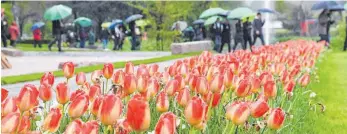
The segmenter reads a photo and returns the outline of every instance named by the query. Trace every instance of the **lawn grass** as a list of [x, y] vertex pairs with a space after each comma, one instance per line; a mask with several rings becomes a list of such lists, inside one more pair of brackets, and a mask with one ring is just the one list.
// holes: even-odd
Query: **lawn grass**
[[[39, 80], [44, 72], [39, 72], [41, 73], [36, 73], [21, 75], [11, 76], [1, 77], [1, 83], [2, 85], [11, 84], [22, 82], [37, 80]], [[188, 57], [200, 54], [200, 52], [193, 52], [191, 53], [181, 54], [166, 56], [155, 58], [148, 59], [142, 60], [136, 60], [130, 61], [135, 65], [144, 64], [148, 64], [153, 63], [160, 62], [177, 59], [181, 58]], [[84, 72], [86, 73], [91, 72], [95, 70], [101, 69], [103, 68], [103, 64], [99, 64], [99, 65], [86, 66], [77, 68], [75, 68], [75, 72]], [[116, 68], [122, 68], [124, 67], [126, 62], [124, 61], [120, 62], [117, 62], [113, 63], [115, 69]], [[64, 76], [63, 75], [63, 73], [60, 69], [59, 71], [55, 71], [53, 72], [56, 77]]]

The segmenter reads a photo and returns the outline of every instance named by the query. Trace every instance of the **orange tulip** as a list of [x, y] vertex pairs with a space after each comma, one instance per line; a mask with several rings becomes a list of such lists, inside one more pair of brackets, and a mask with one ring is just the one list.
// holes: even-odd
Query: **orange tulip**
[[125, 71], [123, 71], [127, 74], [133, 74], [134, 72], [134, 66], [132, 62], [127, 62], [125, 65]]
[[157, 71], [158, 73], [159, 65], [158, 64], [153, 64], [149, 66], [149, 72], [150, 76], [153, 76]]
[[176, 92], [177, 92], [184, 88], [186, 84], [185, 83], [184, 77], [181, 75], [179, 74], [175, 76], [174, 79], [177, 80], [178, 84], [177, 82], [178, 86]]
[[185, 107], [190, 99], [190, 93], [189, 89], [185, 87], [185, 89], [184, 87], [181, 91], [180, 90], [176, 99], [178, 104], [183, 107]]
[[230, 89], [231, 88], [234, 75], [231, 69], [226, 69], [224, 74], [224, 78], [223, 82], [224, 80], [224, 85], [226, 89]]
[[95, 85], [91, 86], [89, 91], [88, 96], [90, 102], [93, 102], [96, 97], [101, 95], [101, 89], [100, 85]]
[[17, 107], [15, 98], [9, 97], [11, 98], [7, 98], [3, 103], [2, 101], [1, 108], [1, 114], [2, 114], [1, 116], [3, 117], [11, 113], [13, 113], [17, 111], [18, 109], [18, 107]]
[[163, 113], [161, 112], [165, 112], [168, 111], [169, 107], [169, 99], [166, 93], [167, 92], [163, 92], [163, 91], [159, 93], [156, 100], [156, 107], [157, 111]]
[[188, 82], [189, 88], [193, 91], [195, 91], [198, 78], [198, 76], [196, 75], [190, 75]]
[[154, 78], [150, 78], [148, 82], [147, 90], [148, 88], [147, 92], [149, 92], [151, 96], [152, 97], [153, 97], [158, 93], [160, 86], [158, 80]]
[[97, 121], [94, 120], [84, 123], [83, 128], [83, 133], [81, 134], [98, 134], [99, 128], [99, 123], [98, 125]]
[[[104, 97], [99, 108], [99, 117], [101, 122], [105, 125], [111, 125], [116, 123], [117, 119], [119, 119], [121, 115], [122, 111], [122, 105], [123, 105], [121, 100], [120, 97], [113, 94], [109, 94], [105, 96]], [[136, 114], [138, 114], [137, 112]]]
[[168, 112], [163, 114], [162, 114], [159, 119], [155, 127], [155, 134], [175, 134], [176, 132], [176, 118], [175, 114], [171, 113], [173, 112]]
[[204, 77], [199, 77], [197, 81], [196, 87], [196, 91], [202, 95], [206, 95], [209, 91], [209, 87], [207, 79]]
[[139, 76], [141, 77], [136, 77], [138, 78], [137, 81], [137, 90], [141, 93], [143, 93], [147, 91], [148, 83], [148, 78], [145, 76]]
[[65, 77], [68, 79], [72, 77], [73, 77], [74, 73], [74, 64], [71, 62], [66, 62], [63, 64], [63, 68], [62, 69]]
[[299, 85], [305, 87], [309, 84], [310, 80], [310, 75], [306, 73], [305, 75], [304, 73], [303, 77], [302, 75], [298, 82]]
[[164, 89], [164, 90], [169, 96], [173, 96], [176, 91], [178, 91], [179, 85], [178, 86], [178, 81], [174, 79], [172, 80], [170, 80], [166, 85]]
[[266, 101], [261, 99], [260, 100], [253, 102], [250, 106], [251, 110], [251, 114], [253, 116], [251, 117], [258, 118], [264, 115], [269, 109], [269, 107]]
[[25, 134], [29, 132], [30, 130], [30, 121], [29, 116], [23, 116], [22, 115], [21, 120], [17, 129], [17, 132], [20, 134]]
[[292, 93], [296, 84], [294, 80], [291, 80], [285, 84], [284, 89], [287, 93]]
[[8, 91], [6, 89], [2, 88], [1, 89], [1, 102], [2, 102], [6, 99], [8, 95]]
[[219, 93], [223, 92], [224, 88], [223, 82], [224, 78], [223, 75], [217, 74], [215, 74], [212, 79], [209, 85], [210, 85], [210, 89], [212, 93]]
[[112, 63], [108, 63], [104, 64], [103, 70], [103, 74], [106, 79], [110, 79], [111, 78], [113, 74], [114, 68]]
[[1, 119], [1, 132], [4, 133], [13, 133], [15, 132], [18, 125], [20, 121], [19, 122], [20, 114], [18, 113], [11, 113], [7, 115]]
[[91, 76], [91, 80], [93, 83], [94, 84], [99, 84], [100, 82], [100, 78], [103, 74], [103, 71], [101, 70], [96, 70], [92, 72]]
[[82, 116], [86, 111], [88, 107], [89, 103], [89, 100], [87, 95], [84, 91], [80, 90], [76, 90], [78, 91], [73, 92], [70, 99], [71, 100], [71, 104], [70, 104], [68, 109], [68, 113], [71, 118], [78, 118]]
[[227, 119], [232, 121], [233, 123], [237, 125], [241, 125], [245, 123], [247, 120], [250, 114], [250, 109], [248, 105], [248, 103], [244, 102], [234, 102], [234, 103], [228, 106], [227, 105], [226, 116]]
[[195, 96], [190, 100], [185, 108], [184, 114], [187, 122], [191, 125], [193, 126], [202, 123], [205, 118], [206, 114], [207, 114], [207, 110], [208, 106], [201, 98]]
[[38, 99], [39, 93], [37, 89], [34, 85], [30, 84], [25, 84], [20, 91], [20, 92], [17, 98], [16, 103], [18, 107], [21, 112], [27, 111], [34, 107], [38, 105]]
[[112, 79], [113, 84], [115, 84], [123, 86], [125, 77], [124, 72], [122, 70], [118, 70], [113, 74]]
[[144, 76], [145, 77], [150, 77], [149, 73], [147, 69], [148, 68], [143, 67], [139, 67], [137, 70], [136, 75], [136, 77]]
[[244, 79], [240, 81], [237, 88], [236, 88], [235, 92], [236, 96], [241, 97], [246, 97], [248, 94], [249, 96], [249, 94], [251, 90], [251, 84], [248, 79]]
[[50, 85], [47, 83], [43, 83], [39, 88], [39, 97], [45, 102], [51, 100], [52, 96], [52, 94], [51, 85]]
[[59, 128], [62, 117], [62, 114], [60, 109], [58, 108], [52, 108], [44, 120], [42, 128], [45, 131], [47, 131], [51, 133], [55, 133], [58, 129]]
[[97, 96], [94, 100], [93, 102], [92, 100], [91, 109], [91, 111], [90, 109], [91, 113], [95, 116], [98, 116], [99, 109], [103, 100], [103, 96], [101, 95], [102, 96]]
[[136, 81], [137, 83], [136, 77], [132, 74], [125, 74], [124, 81], [124, 85], [123, 89], [126, 95], [129, 95], [136, 91], [137, 86]]
[[76, 84], [79, 85], [83, 85], [86, 81], [86, 77], [84, 72], [79, 72], [76, 76]]
[[276, 83], [273, 81], [268, 81], [264, 84], [263, 88], [264, 88], [263, 90], [265, 97], [270, 98], [275, 98], [277, 94], [277, 90]]
[[56, 87], [56, 98], [58, 102], [59, 103], [63, 105], [67, 103], [69, 100], [69, 98], [68, 93], [69, 95], [69, 90], [66, 83], [62, 82], [64, 83], [59, 83]]
[[83, 129], [84, 123], [79, 119], [75, 119], [77, 120], [72, 121], [67, 127], [64, 133], [65, 134], [83, 134]]
[[253, 93], [257, 93], [259, 90], [261, 86], [261, 84], [260, 86], [261, 82], [259, 78], [257, 76], [253, 75], [254, 76], [250, 78], [251, 84], [251, 92]]
[[184, 77], [186, 77], [189, 71], [188, 68], [187, 64], [183, 63], [184, 64], [179, 65], [177, 69], [177, 74], [180, 74]]
[[176, 69], [177, 67], [173, 65], [169, 66], [167, 69], [167, 73], [172, 77], [176, 75]]
[[280, 128], [283, 124], [285, 119], [285, 112], [280, 108], [274, 108], [276, 109], [272, 109], [269, 116], [268, 117], [267, 122], [267, 126], [272, 129], [276, 130]]
[[212, 107], [215, 107], [220, 103], [221, 95], [222, 97], [221, 93], [213, 93], [212, 96], [213, 94]]
[[53, 72], [47, 72], [45, 73], [44, 73], [40, 80], [40, 84], [47, 83], [52, 86], [54, 83], [54, 77]]
[[150, 110], [148, 102], [141, 96], [137, 94], [138, 95], [133, 96], [133, 98], [128, 102], [127, 113], [126, 117], [129, 124], [134, 131], [139, 131], [137, 132], [145, 131], [149, 128], [150, 124], [150, 118], [151, 120], [150, 114]]

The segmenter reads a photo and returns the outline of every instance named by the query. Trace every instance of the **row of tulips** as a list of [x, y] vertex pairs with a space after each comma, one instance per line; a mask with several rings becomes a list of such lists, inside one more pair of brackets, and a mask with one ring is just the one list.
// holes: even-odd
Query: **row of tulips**
[[[132, 62], [126, 63], [124, 69], [114, 71], [113, 64], [105, 64], [103, 70], [95, 70], [92, 74], [89, 83], [84, 72], [75, 72], [73, 62], [66, 62], [63, 66], [63, 71], [66, 81], [55, 84], [54, 75], [51, 71], [43, 74], [39, 86], [27, 84], [22, 87], [18, 96], [12, 97], [7, 97], [8, 91], [3, 88], [1, 94], [2, 108], [1, 133], [50, 133], [83, 134], [110, 133], [121, 134], [146, 132], [160, 134], [191, 133], [211, 133], [250, 132], [278, 131], [285, 123], [286, 116], [291, 115], [292, 107], [296, 100], [306, 90], [306, 86], [310, 83], [310, 77], [314, 69], [314, 65], [318, 57], [323, 50], [323, 43], [299, 40], [295, 40], [262, 47], [254, 48], [252, 52], [241, 50], [229, 54], [214, 55], [210, 52], [204, 51], [200, 55], [177, 61], [166, 68], [164, 72], [160, 72], [158, 64], [146, 65], [139, 65], [136, 71]], [[68, 85], [74, 75], [78, 89], [70, 93]], [[53, 101], [53, 92], [54, 90], [57, 105], [51, 105]]]

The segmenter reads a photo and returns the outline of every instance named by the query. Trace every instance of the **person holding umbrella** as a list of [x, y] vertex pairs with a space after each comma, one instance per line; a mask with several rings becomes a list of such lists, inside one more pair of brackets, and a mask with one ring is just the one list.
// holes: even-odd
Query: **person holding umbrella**
[[225, 43], [226, 44], [228, 45], [228, 52], [231, 52], [231, 46], [230, 42], [231, 38], [231, 34], [230, 33], [231, 27], [228, 20], [226, 18], [223, 24], [222, 39], [221, 48], [220, 46], [219, 53], [222, 53], [222, 51]]
[[246, 50], [244, 49], [246, 49], [245, 46], [243, 38], [242, 24], [241, 19], [238, 19], [236, 24], [235, 25], [236, 33], [234, 39], [234, 45], [233, 50], [234, 52], [236, 48], [239, 42], [240, 44], [241, 42], [242, 49]]
[[41, 37], [42, 35], [41, 30], [42, 29], [38, 28], [34, 30], [33, 33], [34, 42], [33, 43], [34, 48], [36, 48], [37, 44], [39, 48], [42, 48], [41, 41]]
[[103, 44], [103, 49], [106, 50], [107, 50], [108, 40], [109, 36], [109, 32], [107, 28], [102, 28], [101, 34], [100, 38], [101, 37], [100, 41], [101, 40]]
[[135, 21], [131, 21], [129, 24], [130, 33], [131, 35], [131, 41], [132, 47], [131, 45], [131, 50], [136, 50], [137, 36], [136, 35], [135, 28], [136, 30], [136, 25]]
[[249, 17], [247, 17], [245, 22], [243, 22], [243, 35], [244, 43], [246, 44], [244, 44], [247, 49], [247, 43], [249, 43], [250, 49], [252, 52], [252, 48], [251, 48], [253, 44], [251, 35], [252, 25], [250, 21], [249, 23]]
[[330, 25], [334, 23], [333, 19], [332, 21], [330, 17], [331, 12], [327, 9], [324, 9], [319, 16], [318, 21], [319, 22], [318, 25], [318, 31], [320, 38], [319, 42], [320, 41], [326, 41], [328, 47], [329, 47], [330, 41], [329, 37], [329, 33]]
[[258, 37], [259, 38], [260, 38], [262, 45], [265, 45], [264, 39], [263, 35], [262, 28], [265, 23], [265, 21], [263, 21], [261, 17], [261, 13], [259, 11], [256, 16], [256, 19], [254, 20], [252, 26], [253, 24], [253, 40], [254, 40], [252, 44], [255, 45], [255, 43]]
[[223, 29], [223, 25], [221, 23], [219, 18], [218, 17], [216, 21], [213, 25], [213, 29], [214, 33], [215, 43], [214, 50], [217, 51], [220, 49], [221, 45], [221, 43], [222, 37], [221, 37]]

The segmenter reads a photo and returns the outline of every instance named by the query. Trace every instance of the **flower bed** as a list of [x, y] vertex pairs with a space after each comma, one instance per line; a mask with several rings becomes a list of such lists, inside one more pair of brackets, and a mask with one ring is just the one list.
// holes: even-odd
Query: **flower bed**
[[[126, 63], [124, 69], [115, 71], [112, 64], [105, 64], [102, 70], [95, 70], [92, 75], [90, 84], [83, 72], [77, 72], [75, 81], [70, 79], [75, 74], [73, 62], [66, 62], [63, 66], [63, 70], [66, 81], [55, 82], [53, 73], [48, 72], [43, 75], [39, 87], [29, 84], [23, 86], [18, 96], [14, 97], [7, 97], [8, 90], [2, 88], [2, 121], [1, 125], [2, 133], [64, 133], [68, 134], [73, 133], [83, 134], [96, 133], [119, 133], [123, 134], [135, 132], [140, 133], [146, 132], [162, 134], [187, 133], [261, 133], [275, 131], [279, 132], [283, 127], [296, 127], [290, 120], [298, 107], [292, 106], [304, 100], [302, 98], [310, 81], [310, 76], [315, 73], [314, 66], [316, 61], [323, 49], [323, 43], [317, 43], [312, 41], [296, 40], [263, 47], [254, 48], [252, 52], [240, 50], [230, 54], [216, 55], [206, 51], [196, 56], [177, 61], [165, 69], [165, 72], [158, 72], [159, 65], [153, 64], [148, 66], [143, 64], [135, 71], [134, 66], [131, 62]], [[70, 92], [67, 82], [74, 82], [80, 87], [76, 91]]]

